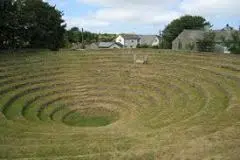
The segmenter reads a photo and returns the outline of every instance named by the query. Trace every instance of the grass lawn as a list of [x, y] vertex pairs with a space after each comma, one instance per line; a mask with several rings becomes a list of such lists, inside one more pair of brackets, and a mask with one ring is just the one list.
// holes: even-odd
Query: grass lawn
[[[67, 159], [114, 159], [127, 160], [134, 159], [139, 160], [164, 159], [185, 160], [199, 159], [213, 160], [240, 160], [240, 55], [229, 55], [205, 53], [181, 53], [164, 50], [136, 49], [131, 51], [127, 50], [66, 51], [54, 52], [47, 52], [0, 55], [0, 159], [34, 159], [38, 160]], [[149, 64], [133, 64], [133, 52], [139, 59], [148, 54]]]

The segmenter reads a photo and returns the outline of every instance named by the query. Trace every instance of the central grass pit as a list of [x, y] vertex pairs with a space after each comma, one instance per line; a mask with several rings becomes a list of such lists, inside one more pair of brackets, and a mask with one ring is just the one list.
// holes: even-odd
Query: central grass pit
[[113, 111], [108, 110], [104, 108], [89, 108], [85, 109], [80, 109], [82, 110], [77, 109], [70, 112], [63, 117], [63, 122], [68, 125], [74, 126], [85, 127], [95, 127], [106, 126], [114, 122], [118, 119], [118, 114]]

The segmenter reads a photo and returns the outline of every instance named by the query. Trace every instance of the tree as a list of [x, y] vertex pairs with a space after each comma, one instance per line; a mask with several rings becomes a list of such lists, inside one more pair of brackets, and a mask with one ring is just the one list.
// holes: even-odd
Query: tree
[[37, 48], [48, 48], [52, 50], [57, 50], [63, 45], [65, 28], [64, 20], [62, 19], [63, 13], [59, 11], [54, 7], [56, 6], [51, 6], [47, 3], [42, 1], [43, 0], [25, 0], [23, 10], [26, 22], [26, 25], [29, 37], [29, 42], [32, 47]]
[[99, 41], [107, 42], [111, 41], [115, 41], [114, 40], [116, 37], [116, 35], [114, 34], [102, 33], [104, 34], [99, 34]]
[[164, 48], [171, 48], [172, 41], [185, 29], [202, 29], [207, 25], [211, 26], [210, 25], [210, 23], [206, 21], [206, 19], [200, 16], [196, 16], [186, 15], [172, 21], [171, 23], [167, 25], [163, 31], [163, 42]]
[[201, 52], [213, 52], [214, 50], [215, 41], [214, 43], [215, 35], [215, 33], [213, 32], [207, 32], [203, 34], [205, 35], [204, 36], [202, 40], [198, 40], [197, 45], [198, 50]]
[[80, 32], [79, 28], [77, 27], [72, 27], [70, 30], [70, 31], [75, 32]]
[[89, 43], [87, 44], [94, 42], [98, 42], [98, 38], [99, 38], [98, 34], [89, 32], [90, 31], [84, 31], [82, 34], [82, 30], [81, 32], [78, 27], [72, 27], [71, 29], [67, 31], [68, 41], [71, 43], [82, 43], [82, 36], [83, 34], [84, 42], [85, 43]]
[[16, 48], [21, 45], [24, 38], [25, 37], [21, 34], [24, 30], [23, 26], [24, 25], [20, 24], [21, 20], [20, 18], [21, 12], [21, 8], [19, 2], [21, 1], [7, 0], [1, 0], [0, 3], [0, 44], [1, 48]]
[[57, 10], [55, 6], [51, 6], [47, 3], [40, 0], [1, 0], [0, 3], [1, 10], [0, 11], [0, 45], [3, 48], [31, 47], [36, 48], [48, 48], [53, 50], [57, 50], [63, 45], [64, 39], [65, 26], [62, 17], [63, 13]]
[[79, 38], [80, 31], [79, 30], [77, 27], [75, 27], [71, 28], [68, 32], [67, 30], [68, 39], [70, 43], [75, 43], [79, 42], [80, 39]]

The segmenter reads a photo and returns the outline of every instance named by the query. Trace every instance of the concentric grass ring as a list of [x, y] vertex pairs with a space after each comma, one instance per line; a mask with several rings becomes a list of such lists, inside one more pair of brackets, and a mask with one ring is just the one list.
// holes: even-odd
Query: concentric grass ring
[[[202, 159], [213, 158], [239, 159], [240, 151], [239, 143], [240, 101], [240, 57], [231, 55], [171, 53], [170, 51], [146, 50], [105, 50], [101, 51], [87, 51], [75, 52], [65, 51], [54, 54], [49, 53], [14, 55], [10, 56], [0, 55], [0, 106], [1, 110], [0, 119], [0, 158], [7, 159], [20, 158], [52, 159], [56, 158], [63, 159], [141, 159]], [[133, 64], [133, 55], [128, 53], [136, 53], [138, 58], [149, 54], [149, 63], [145, 65]]]

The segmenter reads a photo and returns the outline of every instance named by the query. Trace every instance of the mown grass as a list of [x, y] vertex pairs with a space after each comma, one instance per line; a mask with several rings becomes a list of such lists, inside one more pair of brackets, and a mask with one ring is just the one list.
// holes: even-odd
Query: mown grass
[[[165, 50], [138, 49], [134, 50], [63, 51], [53, 52], [26, 53], [6, 55], [0, 55], [0, 159], [143, 159], [240, 159], [240, 72], [240, 57], [236, 55], [224, 55], [205, 53], [182, 53]], [[133, 52], [138, 56], [149, 55], [149, 63], [145, 65], [133, 64]]]
[[112, 119], [111, 121], [112, 118], [101, 116], [85, 116], [81, 114], [77, 113], [73, 113], [71, 114], [64, 119], [63, 122], [69, 125], [76, 126], [87, 126], [92, 127], [105, 126], [111, 123]]

